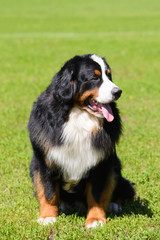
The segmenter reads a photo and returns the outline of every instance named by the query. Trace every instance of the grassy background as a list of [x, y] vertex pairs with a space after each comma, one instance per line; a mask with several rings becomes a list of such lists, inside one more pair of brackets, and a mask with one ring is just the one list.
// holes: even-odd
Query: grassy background
[[[99, 0], [81, 0], [77, 1], [53, 0], [27, 0], [0, 0], [0, 128], [0, 239], [49, 239], [79, 239], [159, 239], [160, 215], [160, 201], [159, 183], [160, 169], [159, 165], [160, 125], [160, 73], [159, 69], [160, 57], [160, 5], [159, 0], [137, 0], [133, 1], [121, 0]], [[65, 61], [75, 54], [94, 53], [106, 57], [112, 68], [114, 82], [124, 90], [119, 102], [124, 126], [124, 134], [117, 149], [123, 165], [123, 175], [136, 183], [136, 188], [139, 199], [132, 205], [126, 205], [122, 213], [115, 215], [109, 213], [108, 224], [102, 228], [87, 231], [84, 227], [85, 218], [74, 215], [66, 216], [62, 214], [53, 228], [39, 226], [35, 221], [39, 212], [39, 207], [36, 200], [33, 196], [33, 190], [28, 168], [32, 152], [26, 128], [32, 104], [40, 93], [50, 82], [52, 77]]]

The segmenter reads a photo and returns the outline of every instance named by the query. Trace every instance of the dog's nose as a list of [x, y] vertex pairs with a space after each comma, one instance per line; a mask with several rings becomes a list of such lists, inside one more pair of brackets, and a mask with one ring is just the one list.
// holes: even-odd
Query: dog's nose
[[121, 96], [122, 90], [118, 87], [114, 87], [111, 92], [113, 96], [114, 100], [116, 100]]

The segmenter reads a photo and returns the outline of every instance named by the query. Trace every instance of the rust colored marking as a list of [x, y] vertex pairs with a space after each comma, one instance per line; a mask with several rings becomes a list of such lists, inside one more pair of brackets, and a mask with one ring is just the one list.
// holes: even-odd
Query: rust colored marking
[[107, 75], [108, 75], [112, 72], [111, 71], [108, 67], [107, 71]]
[[[101, 127], [101, 122], [99, 120], [99, 125], [95, 125], [91, 130], [90, 133], [94, 133], [93, 134], [97, 132]], [[100, 120], [102, 120], [101, 118]]]
[[95, 200], [93, 195], [92, 194], [92, 188], [91, 184], [88, 183], [87, 185], [86, 194], [87, 196], [88, 210], [86, 222], [86, 225], [93, 223], [95, 221], [101, 221], [105, 223], [106, 223], [106, 210], [111, 200], [112, 194], [115, 187], [115, 183], [114, 176], [111, 176], [109, 179], [107, 184], [100, 198], [100, 201], [97, 203]]
[[40, 173], [38, 172], [37, 171], [34, 175], [34, 182], [37, 198], [40, 204], [40, 213], [39, 218], [53, 217], [57, 217], [58, 216], [58, 212], [59, 196], [59, 186], [57, 183], [55, 193], [49, 202], [46, 198], [45, 195], [44, 187], [41, 180]]
[[45, 161], [47, 166], [50, 167], [51, 167], [51, 165], [47, 157], [45, 157]]
[[78, 105], [83, 106], [84, 105], [84, 101], [89, 97], [91, 96], [92, 97], [95, 99], [98, 97], [99, 88], [94, 88], [96, 89], [86, 91], [81, 95], [77, 95], [75, 99], [75, 104]]
[[74, 85], [74, 81], [72, 80], [71, 79], [71, 84]]
[[99, 70], [95, 69], [94, 71], [95, 75], [100, 76], [101, 76], [101, 72]]
[[57, 170], [57, 167], [54, 161], [50, 163], [50, 162], [47, 156], [45, 156], [45, 160], [46, 164], [49, 168], [53, 170]]

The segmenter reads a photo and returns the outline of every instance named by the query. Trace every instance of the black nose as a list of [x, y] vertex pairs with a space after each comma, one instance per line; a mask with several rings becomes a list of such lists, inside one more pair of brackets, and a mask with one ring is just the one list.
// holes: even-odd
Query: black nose
[[116, 87], [114, 87], [111, 92], [113, 96], [113, 100], [117, 100], [121, 95], [122, 91], [120, 88]]

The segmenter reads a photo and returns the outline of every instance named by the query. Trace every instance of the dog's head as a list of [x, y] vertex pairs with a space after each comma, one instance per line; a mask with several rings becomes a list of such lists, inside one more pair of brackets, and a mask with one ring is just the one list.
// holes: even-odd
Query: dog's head
[[101, 118], [105, 118], [109, 122], [113, 121], [114, 118], [110, 104], [112, 102], [116, 100], [121, 96], [122, 90], [113, 83], [111, 75], [111, 70], [105, 59], [100, 57], [96, 55], [84, 55], [82, 56], [76, 56], [70, 60], [66, 62], [62, 68], [55, 76], [53, 80], [54, 96], [56, 100], [63, 104], [72, 103], [78, 107], [86, 110], [90, 113], [96, 116]]

